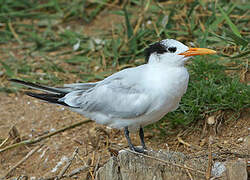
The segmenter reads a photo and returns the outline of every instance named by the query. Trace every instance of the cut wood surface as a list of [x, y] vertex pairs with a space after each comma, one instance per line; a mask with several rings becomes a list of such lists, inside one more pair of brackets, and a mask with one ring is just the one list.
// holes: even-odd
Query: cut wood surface
[[[206, 172], [208, 164], [208, 158], [191, 158], [179, 152], [163, 151], [148, 151], [147, 154], [143, 154], [135, 153], [129, 150], [124, 150], [119, 152], [118, 156], [112, 156], [109, 160], [104, 166], [99, 169], [97, 173], [96, 180], [174, 180], [191, 180], [189, 179], [198, 180], [202, 180], [206, 179]], [[232, 161], [224, 162], [214, 162], [211, 173], [212, 178], [218, 178], [222, 180], [235, 180], [236, 176], [238, 180], [247, 180], [247, 175], [246, 164], [245, 160], [240, 159]]]

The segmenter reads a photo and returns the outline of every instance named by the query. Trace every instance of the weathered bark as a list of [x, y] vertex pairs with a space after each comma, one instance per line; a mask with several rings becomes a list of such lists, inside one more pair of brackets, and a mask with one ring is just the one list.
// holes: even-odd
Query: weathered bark
[[[97, 172], [96, 180], [174, 180], [191, 180], [189, 179], [198, 180], [203, 180], [207, 178], [205, 176], [208, 163], [207, 159], [201, 158], [194, 158], [192, 159], [179, 152], [172, 152], [160, 151], [156, 152], [152, 151], [148, 151], [148, 156], [137, 154], [130, 151], [123, 150], [118, 153], [120, 154], [116, 157], [111, 157], [107, 163], [102, 167]], [[223, 163], [217, 162], [212, 169], [212, 176], [221, 176], [220, 180], [235, 180], [236, 175], [238, 180], [247, 180], [246, 162], [243, 160], [239, 160], [237, 161], [232, 161]]]

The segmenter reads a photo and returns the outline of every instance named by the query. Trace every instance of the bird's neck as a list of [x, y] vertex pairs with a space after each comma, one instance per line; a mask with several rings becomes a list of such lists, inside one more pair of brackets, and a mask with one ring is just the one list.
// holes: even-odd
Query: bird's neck
[[189, 75], [186, 68], [183, 65], [182, 67], [166, 66], [159, 64], [150, 64], [146, 65], [148, 66], [146, 74], [147, 85], [148, 84], [151, 89], [153, 87], [157, 89], [162, 89], [163, 91], [170, 90], [174, 92], [176, 91], [178, 92], [179, 91], [182, 95], [184, 91], [182, 90], [186, 89], [188, 83]]
[[162, 77], [163, 78], [168, 78], [173, 77], [170, 79], [178, 79], [184, 76], [187, 76], [188, 74], [187, 69], [183, 66], [177, 66], [161, 63], [151, 63], [153, 64], [148, 64], [148, 71], [150, 71], [152, 76], [156, 76], [158, 78]]
[[158, 68], [161, 67], [165, 69], [169, 69], [167, 68], [172, 69], [184, 69], [182, 68], [187, 69], [184, 67], [184, 63], [178, 63], [180, 64], [175, 63], [171, 63], [162, 61], [152, 61], [147, 63], [149, 64], [147, 65]]

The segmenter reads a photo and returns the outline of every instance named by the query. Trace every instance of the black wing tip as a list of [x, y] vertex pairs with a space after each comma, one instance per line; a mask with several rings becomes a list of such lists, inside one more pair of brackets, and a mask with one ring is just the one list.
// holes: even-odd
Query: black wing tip
[[[47, 102], [48, 102], [65, 106], [69, 107], [73, 107], [69, 105], [62, 101], [59, 101], [60, 98], [64, 97], [67, 93], [57, 90], [49, 88], [49, 87], [40, 86], [40, 85], [29, 82], [23, 81], [24, 80], [14, 79], [9, 79], [9, 81], [14, 82], [20, 84], [21, 84], [35, 88], [37, 88], [42, 90], [46, 90], [52, 92], [56, 92], [54, 93], [34, 93], [29, 91], [24, 93], [27, 95]], [[72, 108], [76, 108], [78, 107], [74, 107]]]
[[27, 95], [41, 100], [47, 101], [45, 102], [50, 102], [50, 103], [62, 105], [70, 107], [72, 106], [70, 106], [64, 102], [58, 100], [61, 98], [66, 94], [46, 94], [44, 93], [42, 94], [30, 92], [29, 91], [24, 93]]
[[36, 84], [26, 81], [18, 79], [13, 79], [15, 78], [11, 79], [8, 79], [8, 81], [20, 84], [27, 85], [35, 85], [38, 86]]
[[8, 79], [8, 81], [13, 82], [18, 82], [16, 83], [22, 82], [26, 82], [18, 79], [10, 78], [12, 79]]
[[25, 94], [32, 97], [38, 98], [41, 99], [39, 98], [41, 94], [31, 92], [27, 91], [29, 92], [25, 92]]
[[62, 92], [64, 91], [57, 89], [59, 88], [54, 88], [42, 85], [41, 85], [38, 83], [34, 83], [30, 82], [17, 79], [9, 79], [10, 82], [12, 82], [23, 85], [30, 88], [37, 89], [41, 91], [45, 91], [50, 93], [61, 94], [65, 94], [65, 92]]

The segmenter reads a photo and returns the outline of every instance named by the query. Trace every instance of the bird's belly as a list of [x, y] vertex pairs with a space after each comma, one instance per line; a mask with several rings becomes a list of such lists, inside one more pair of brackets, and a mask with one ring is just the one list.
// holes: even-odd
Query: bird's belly
[[180, 98], [174, 98], [176, 99], [167, 100], [171, 102], [172, 103], [167, 103], [167, 102], [158, 107], [155, 107], [155, 109], [152, 109], [151, 112], [150, 112], [138, 117], [125, 119], [126, 118], [112, 118], [104, 114], [97, 112], [90, 113], [88, 112], [84, 112], [80, 110], [73, 109], [73, 111], [75, 111], [83, 115], [88, 118], [92, 119], [94, 121], [99, 124], [102, 124], [108, 126], [112, 128], [121, 129], [125, 127], [129, 127], [130, 132], [136, 131], [139, 127], [143, 127], [158, 121], [159, 120], [165, 115], [169, 112], [175, 110], [178, 106]]
[[[147, 118], [145, 118], [144, 122], [141, 123], [142, 126], [146, 126], [147, 125], [158, 121], [162, 118], [169, 112], [173, 111], [177, 109], [179, 105], [180, 98], [177, 98], [173, 99], [171, 101], [167, 101], [155, 110], [149, 114]], [[172, 103], [169, 103], [170, 102]]]
[[178, 108], [180, 98], [177, 98], [173, 100], [172, 99], [171, 103], [167, 103], [157, 108], [149, 113], [147, 113], [139, 117], [131, 119], [115, 119], [111, 120], [108, 126], [113, 127], [111, 128], [116, 128], [120, 129], [126, 126], [128, 126], [130, 131], [134, 131], [138, 129], [139, 127], [143, 127], [150, 124], [154, 123], [158, 121], [165, 116], [168, 112], [173, 111]]
[[179, 106], [179, 101], [180, 103], [181, 98], [186, 91], [188, 79], [184, 81], [180, 82], [182, 83], [175, 84], [171, 84], [164, 92], [164, 88], [155, 99], [155, 102], [152, 109], [151, 113], [150, 113], [144, 116], [148, 116], [143, 118], [143, 119], [144, 120], [139, 122], [141, 126], [145, 126], [147, 125], [158, 121], [163, 117], [169, 112], [176, 110]]

